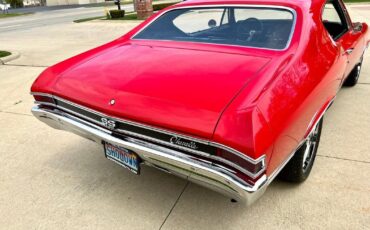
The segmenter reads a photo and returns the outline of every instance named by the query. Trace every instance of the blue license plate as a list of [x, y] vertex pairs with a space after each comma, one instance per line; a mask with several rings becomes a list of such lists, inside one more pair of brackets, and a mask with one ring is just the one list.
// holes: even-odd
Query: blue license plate
[[108, 143], [104, 143], [105, 153], [106, 158], [111, 160], [120, 165], [128, 169], [132, 172], [136, 174], [139, 174], [140, 170], [140, 159], [137, 154], [132, 151], [125, 148]]

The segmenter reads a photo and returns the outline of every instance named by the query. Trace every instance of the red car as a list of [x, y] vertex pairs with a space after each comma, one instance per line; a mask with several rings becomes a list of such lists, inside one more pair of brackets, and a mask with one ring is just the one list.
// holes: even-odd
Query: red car
[[365, 50], [369, 44], [368, 27], [365, 23], [352, 23], [342, 0], [237, 0], [193, 0], [177, 4], [154, 15], [125, 35], [109, 43], [76, 56], [46, 69], [33, 84], [31, 90], [36, 101], [32, 111], [37, 118], [54, 128], [69, 131], [93, 141], [102, 146], [106, 157], [138, 175], [144, 164], [182, 177], [222, 193], [236, 200], [250, 204], [262, 195], [266, 188], [277, 175], [286, 181], [301, 182], [308, 177], [312, 168], [319, 143], [323, 117], [342, 85], [353, 86], [357, 83]]

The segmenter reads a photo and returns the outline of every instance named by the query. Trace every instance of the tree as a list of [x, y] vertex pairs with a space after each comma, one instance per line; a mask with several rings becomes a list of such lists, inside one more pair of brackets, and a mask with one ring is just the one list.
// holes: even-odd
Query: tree
[[23, 6], [23, 0], [6, 0], [6, 3], [10, 4], [12, 8], [24, 7]]

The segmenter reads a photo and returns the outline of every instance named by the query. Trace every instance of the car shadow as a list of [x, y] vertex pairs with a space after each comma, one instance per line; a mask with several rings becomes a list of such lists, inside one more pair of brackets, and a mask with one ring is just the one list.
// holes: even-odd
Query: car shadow
[[[74, 199], [82, 201], [74, 208], [79, 209], [90, 209], [89, 204], [96, 202], [103, 206], [108, 207], [109, 211], [114, 212], [120, 212], [126, 216], [127, 220], [140, 221], [140, 218], [151, 218], [153, 223], [161, 224], [161, 219], [165, 217], [170, 210], [188, 181], [184, 180], [149, 167], [142, 167], [140, 176], [134, 174], [128, 170], [105, 158], [102, 147], [95, 143], [70, 134], [72, 137], [65, 141], [62, 147], [50, 150], [49, 157], [42, 166], [48, 169], [48, 177], [44, 178], [44, 183], [54, 185], [50, 190], [62, 193], [73, 193]], [[55, 179], [59, 183], [52, 183]], [[154, 209], [156, 214], [152, 213]]]

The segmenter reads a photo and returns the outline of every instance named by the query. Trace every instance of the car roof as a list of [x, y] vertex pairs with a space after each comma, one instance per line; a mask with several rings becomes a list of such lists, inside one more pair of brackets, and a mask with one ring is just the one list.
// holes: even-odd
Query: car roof
[[317, 3], [321, 4], [324, 2], [326, 2], [326, 0], [188, 0], [184, 2], [189, 2], [194, 3], [205, 2], [209, 2], [228, 3], [247, 3], [245, 4], [254, 3], [260, 4], [277, 3], [287, 3], [291, 4], [300, 5], [308, 3], [317, 4]]
[[240, 4], [263, 5], [269, 5], [284, 6], [294, 8], [299, 8], [303, 10], [306, 10], [315, 11], [315, 9], [321, 9], [324, 4], [327, 0], [188, 0], [175, 5], [177, 6], [208, 5], [217, 4], [215, 5], [224, 4]]

